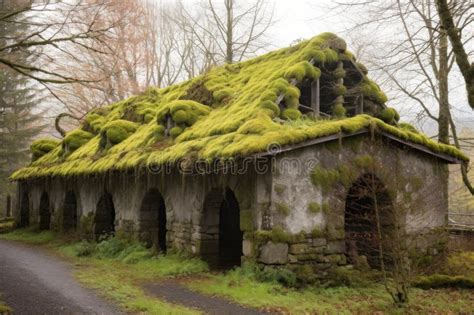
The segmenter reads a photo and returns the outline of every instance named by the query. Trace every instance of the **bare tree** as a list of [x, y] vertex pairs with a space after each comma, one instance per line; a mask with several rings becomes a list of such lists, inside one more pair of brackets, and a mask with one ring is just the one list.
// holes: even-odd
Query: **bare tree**
[[[9, 1], [3, 2], [0, 12], [0, 24], [10, 24], [21, 23], [29, 25], [28, 31], [10, 36], [0, 48], [0, 63], [42, 84], [62, 84], [88, 80], [61, 70], [58, 63], [59, 56], [68, 55], [73, 58], [76, 62], [80, 62], [80, 56], [71, 56], [70, 47], [82, 47], [102, 53], [107, 46], [104, 40], [111, 26], [97, 23], [103, 11], [104, 5], [86, 1], [65, 2], [35, 1], [28, 1]], [[27, 49], [35, 52], [37, 62], [33, 65], [15, 60], [15, 53]], [[92, 17], [86, 22], [77, 18], [71, 13], [81, 11]], [[98, 48], [97, 42], [101, 44], [102, 48]], [[15, 9], [11, 10], [12, 5]]]
[[[449, 143], [451, 138], [456, 146], [461, 147], [463, 139], [458, 139], [455, 121], [452, 112], [456, 107], [450, 99], [450, 86], [456, 85], [457, 73], [452, 69], [455, 62], [455, 53], [449, 44], [447, 31], [441, 27], [434, 3], [430, 1], [400, 0], [383, 1], [371, 0], [363, 3], [353, 1], [337, 4], [330, 8], [346, 17], [358, 13], [357, 18], [348, 29], [349, 38], [359, 41], [364, 37], [368, 39], [363, 50], [362, 58], [378, 76], [382, 77], [384, 88], [388, 90], [392, 96], [392, 103], [398, 104], [406, 109], [406, 104], [410, 104], [409, 110], [418, 109], [416, 115], [418, 121], [423, 121], [425, 117], [436, 123], [438, 127], [437, 139], [443, 143]], [[458, 30], [464, 30], [467, 34], [472, 28], [472, 15], [468, 2], [463, 2], [458, 5], [453, 21]], [[474, 193], [472, 186], [467, 175], [467, 165], [462, 165], [462, 174], [466, 186]], [[468, 37], [466, 42], [473, 39]], [[388, 31], [386, 25], [390, 25]]]
[[243, 5], [234, 0], [225, 0], [219, 5], [215, 1], [210, 0], [201, 2], [201, 10], [194, 14], [185, 9], [183, 4], [184, 22], [185, 30], [193, 36], [204, 54], [210, 57], [215, 65], [223, 62], [228, 63], [239, 62], [265, 48], [268, 44], [265, 40], [265, 36], [268, 30], [272, 26], [273, 20], [273, 8], [269, 7], [268, 1], [262, 0], [258, 0], [250, 4]]

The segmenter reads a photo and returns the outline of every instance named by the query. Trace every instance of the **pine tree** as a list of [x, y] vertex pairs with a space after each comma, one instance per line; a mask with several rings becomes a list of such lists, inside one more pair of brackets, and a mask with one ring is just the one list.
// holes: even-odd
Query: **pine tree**
[[[14, 194], [14, 186], [8, 179], [9, 175], [17, 168], [29, 161], [29, 144], [33, 137], [37, 136], [44, 127], [41, 116], [42, 112], [37, 106], [43, 98], [42, 93], [29, 79], [15, 72], [4, 66], [0, 66], [0, 216], [5, 215], [7, 196]], [[29, 26], [25, 23], [14, 23], [19, 21], [0, 21], [0, 45], [5, 45], [13, 38], [20, 36], [28, 31]], [[35, 59], [34, 52], [26, 50], [17, 50], [0, 52], [0, 56], [5, 55], [12, 56], [26, 64], [32, 64]], [[0, 6], [0, 12], [2, 16], [18, 8], [1, 1]], [[19, 16], [16, 18], [24, 21], [25, 16]]]

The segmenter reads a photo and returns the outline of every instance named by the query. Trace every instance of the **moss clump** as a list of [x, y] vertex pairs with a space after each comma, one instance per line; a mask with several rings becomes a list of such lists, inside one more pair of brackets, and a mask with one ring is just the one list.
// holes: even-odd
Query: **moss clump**
[[324, 231], [319, 228], [314, 228], [311, 232], [311, 236], [314, 238], [320, 238], [324, 236], [325, 236], [325, 235]]
[[274, 186], [274, 190], [275, 190], [277, 194], [281, 195], [286, 189], [287, 187], [285, 185], [279, 184], [275, 184]]
[[76, 129], [66, 134], [66, 135], [62, 143], [63, 150], [65, 155], [69, 155], [70, 154], [92, 139], [95, 135], [91, 133], [80, 129]]
[[178, 137], [181, 133], [182, 135], [183, 129], [181, 127], [177, 126], [170, 129], [170, 136], [174, 138]]
[[301, 113], [299, 110], [291, 108], [287, 108], [289, 109], [285, 109], [282, 114], [282, 118], [289, 120], [296, 120], [300, 118], [302, 114]]
[[375, 161], [373, 157], [369, 155], [363, 155], [355, 158], [354, 161], [355, 165], [361, 169], [370, 170], [375, 168]]
[[36, 140], [31, 144], [30, 149], [32, 153], [32, 160], [35, 161], [50, 152], [54, 149], [59, 145], [59, 141], [54, 139], [48, 138], [43, 138], [45, 139], [40, 139]]
[[277, 203], [276, 205], [276, 209], [280, 215], [288, 216], [290, 213], [290, 209], [288, 205], [283, 203]]
[[347, 90], [347, 89], [344, 85], [340, 84], [336, 84], [333, 88], [333, 93], [337, 96], [342, 96], [346, 94]]
[[336, 169], [329, 169], [323, 168], [319, 166], [316, 166], [311, 173], [311, 180], [313, 184], [313, 185], [318, 186], [322, 188], [323, 192], [327, 192], [330, 188], [340, 180], [340, 174], [338, 170]]
[[312, 64], [305, 60], [305, 61], [300, 62], [290, 67], [284, 74], [285, 78], [289, 79], [293, 79], [293, 78], [300, 82], [304, 79], [306, 78], [310, 79], [314, 79], [319, 78], [321, 74], [320, 70], [312, 65]]
[[334, 116], [340, 118], [341, 118], [345, 117], [346, 113], [346, 108], [340, 103], [335, 103], [337, 104], [333, 105], [332, 111]]
[[95, 112], [91, 112], [86, 116], [83, 128], [84, 130], [92, 132], [96, 134], [100, 133], [101, 130], [106, 121], [105, 117]]
[[321, 208], [323, 212], [323, 213], [328, 214], [330, 212], [330, 208], [329, 203], [325, 202], [321, 205]]
[[308, 205], [308, 209], [310, 213], [316, 214], [321, 212], [321, 205], [319, 203], [315, 202], [310, 202]]
[[276, 227], [271, 230], [259, 230], [245, 235], [249, 238], [255, 240], [257, 243], [262, 244], [271, 241], [275, 243], [293, 243], [304, 242], [306, 239], [304, 233], [292, 234], [285, 231], [280, 227]]
[[414, 126], [410, 124], [405, 122], [400, 122], [402, 123], [398, 123], [398, 127], [404, 130], [411, 132], [416, 133], [418, 134], [419, 132]]
[[280, 116], [280, 110], [278, 105], [274, 102], [269, 100], [266, 100], [262, 102], [260, 106], [264, 109], [269, 110], [270, 116], [272, 117], [276, 117]]
[[369, 98], [380, 104], [384, 104], [388, 100], [386, 96], [381, 90], [379, 86], [374, 82], [368, 79], [369, 78], [364, 78], [362, 83], [361, 86], [361, 90], [364, 96]]
[[400, 117], [397, 111], [393, 108], [388, 108], [384, 109], [377, 115], [380, 119], [389, 124], [396, 124], [400, 118]]
[[104, 126], [101, 131], [101, 147], [106, 149], [123, 141], [136, 131], [139, 125], [130, 121], [118, 119], [119, 120], [114, 120]]
[[356, 64], [359, 69], [364, 75], [368, 75], [368, 71], [367, 67], [363, 64], [359, 62], [356, 63]]
[[346, 75], [346, 71], [342, 68], [338, 68], [333, 71], [333, 75], [336, 79], [340, 79], [345, 77]]

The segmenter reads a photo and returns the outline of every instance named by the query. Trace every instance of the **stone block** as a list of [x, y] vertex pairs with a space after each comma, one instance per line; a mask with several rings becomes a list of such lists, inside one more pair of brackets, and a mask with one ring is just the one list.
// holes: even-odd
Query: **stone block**
[[254, 255], [254, 251], [253, 249], [254, 245], [252, 241], [248, 240], [243, 240], [242, 245], [242, 251], [244, 256], [249, 257]]
[[327, 254], [341, 254], [345, 253], [346, 247], [345, 241], [332, 241], [328, 242], [325, 252]]
[[307, 253], [308, 251], [309, 245], [305, 243], [300, 243], [296, 244], [292, 244], [290, 247], [289, 252], [292, 254], [297, 254], [295, 255]]
[[288, 254], [289, 248], [288, 244], [284, 243], [279, 243], [267, 242], [267, 244], [263, 245], [261, 248], [260, 254], [259, 261], [265, 264], [286, 264], [288, 260]]
[[327, 240], [324, 238], [314, 238], [316, 239], [312, 239], [312, 245], [316, 247], [324, 246], [327, 245]]

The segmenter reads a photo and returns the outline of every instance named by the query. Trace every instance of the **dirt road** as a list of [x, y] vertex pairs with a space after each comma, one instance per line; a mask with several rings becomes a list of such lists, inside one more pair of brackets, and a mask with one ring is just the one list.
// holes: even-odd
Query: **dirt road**
[[37, 248], [8, 241], [0, 240], [0, 290], [1, 298], [14, 310], [14, 314], [115, 314], [119, 313], [113, 306], [97, 297], [93, 291], [81, 287], [72, 276], [72, 267], [49, 255]]

